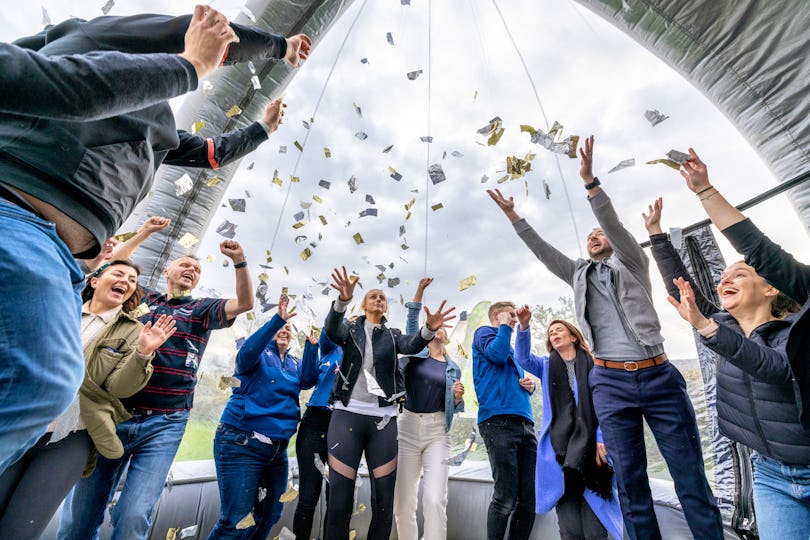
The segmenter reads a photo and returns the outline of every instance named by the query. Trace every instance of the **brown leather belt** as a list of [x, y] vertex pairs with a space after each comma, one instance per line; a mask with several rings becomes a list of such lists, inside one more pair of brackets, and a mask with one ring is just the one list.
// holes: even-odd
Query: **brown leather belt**
[[655, 357], [637, 361], [617, 361], [603, 360], [598, 358], [594, 358], [594, 365], [611, 369], [619, 369], [632, 372], [664, 364], [667, 360], [666, 354], [662, 354]]

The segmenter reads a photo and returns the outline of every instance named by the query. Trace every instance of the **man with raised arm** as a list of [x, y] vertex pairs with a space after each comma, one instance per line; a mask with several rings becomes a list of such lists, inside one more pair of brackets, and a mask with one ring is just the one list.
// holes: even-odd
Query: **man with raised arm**
[[723, 535], [722, 520], [705, 475], [701, 445], [694, 411], [682, 375], [665, 356], [659, 320], [652, 304], [648, 258], [635, 239], [622, 224], [610, 200], [592, 171], [593, 141], [592, 135], [580, 151], [581, 161], [580, 175], [584, 182], [592, 209], [599, 225], [587, 237], [588, 259], [572, 259], [545, 241], [515, 211], [513, 198], [506, 199], [498, 190], [487, 191], [512, 223], [519, 236], [542, 263], [555, 275], [572, 286], [579, 325], [593, 352], [595, 365], [589, 377], [594, 406], [609, 454], [613, 457], [625, 527], [632, 539], [653, 540], [661, 538], [654, 511], [648, 476], [643, 420], [649, 425], [669, 469], [688, 524], [694, 537], [720, 539]]
[[187, 424], [197, 378], [196, 374], [212, 330], [231, 327], [237, 315], [253, 309], [253, 290], [243, 249], [236, 241], [226, 240], [219, 245], [222, 254], [232, 260], [235, 273], [236, 297], [228, 299], [194, 298], [190, 294], [200, 280], [201, 265], [195, 256], [182, 256], [172, 262], [164, 272], [167, 283], [167, 295], [148, 290], [145, 299], [150, 311], [140, 319], [144, 323], [169, 314], [175, 319], [177, 331], [155, 353], [153, 374], [144, 388], [132, 397], [121, 400], [133, 418], [117, 426], [117, 433], [124, 446], [123, 458], [112, 460], [99, 455], [96, 469], [90, 477], [79, 481], [63, 506], [58, 538], [82, 540], [96, 537], [107, 507], [122, 476], [126, 471], [126, 480], [120, 497], [112, 512], [113, 539], [130, 540], [146, 539], [151, 524], [153, 509], [159, 498]]

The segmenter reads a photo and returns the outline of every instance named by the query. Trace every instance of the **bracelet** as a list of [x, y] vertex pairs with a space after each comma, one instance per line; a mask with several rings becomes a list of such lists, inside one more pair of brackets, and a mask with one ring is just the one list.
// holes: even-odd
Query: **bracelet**
[[234, 269], [239, 269], [247, 267], [247, 261], [245, 260], [239, 263], [235, 263], [233, 266]]
[[711, 185], [709, 185], [709, 186], [700, 191], [695, 194], [698, 196], [699, 196], [703, 193], [711, 189], [713, 189], [715, 188]]
[[716, 191], [704, 197], [700, 197], [699, 200], [701, 201], [705, 201], [718, 194], [720, 192], [715, 190]]
[[590, 190], [596, 187], [601, 185], [601, 183], [598, 178], [599, 177], [594, 177], [593, 181], [591, 183], [587, 184], [584, 186], [586, 190]]

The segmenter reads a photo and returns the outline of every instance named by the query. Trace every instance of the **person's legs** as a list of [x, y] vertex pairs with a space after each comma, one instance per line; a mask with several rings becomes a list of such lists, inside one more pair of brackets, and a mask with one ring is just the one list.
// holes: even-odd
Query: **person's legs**
[[602, 431], [607, 450], [613, 459], [622, 513], [626, 530], [632, 540], [659, 540], [661, 536], [654, 510], [647, 472], [647, 461], [642, 418], [639, 399], [644, 387], [635, 379], [638, 372], [628, 372], [595, 366], [591, 372], [589, 380], [594, 408]]
[[367, 540], [389, 540], [393, 523], [393, 506], [394, 492], [397, 475], [397, 464], [398, 446], [397, 442], [398, 426], [396, 419], [392, 419], [380, 430], [377, 425], [381, 419], [373, 417], [366, 417], [366, 438], [365, 457], [369, 470], [372, 494], [371, 501], [372, 517], [367, 536]]
[[25, 455], [28, 465], [18, 482], [4, 512], [0, 518], [0, 529], [2, 537], [13, 538], [20, 540], [36, 540], [41, 536], [63, 499], [80, 477], [87, 464], [93, 444], [86, 430], [70, 433], [67, 437], [48, 445], [52, 434], [46, 434]]
[[693, 536], [708, 539], [723, 539], [722, 519], [705, 475], [702, 449], [694, 411], [686, 389], [686, 384], [679, 370], [669, 363], [638, 372], [641, 389], [643, 414], [654, 436], [672, 477], [684, 514]]
[[[446, 421], [444, 411], [429, 415], [429, 424], [425, 424], [423, 438], [426, 443], [422, 458], [424, 472], [422, 502], [424, 521], [424, 540], [444, 540], [447, 535], [447, 514], [449, 465], [446, 461], [450, 452], [450, 438], [446, 430]], [[397, 480], [397, 486], [406, 476], [401, 460], [398, 465]], [[401, 453], [402, 438], [400, 436], [400, 457]]]
[[772, 540], [805, 539], [810, 538], [810, 466], [791, 466], [756, 454], [753, 459], [754, 465], [754, 499], [758, 528], [761, 540]]
[[487, 516], [487, 540], [504, 540], [509, 518], [517, 503], [519, 481], [518, 474], [518, 448], [523, 428], [515, 417], [498, 415], [494, 416], [479, 424], [479, 431], [485, 443], [492, 471], [493, 481], [493, 494], [489, 506]]
[[354, 490], [357, 471], [366, 441], [366, 433], [360, 429], [364, 426], [364, 416], [341, 410], [335, 410], [332, 414], [327, 436], [329, 451], [329, 487], [328, 504], [329, 508], [326, 530], [326, 540], [348, 540], [354, 498]]
[[518, 481], [517, 502], [510, 523], [510, 532], [509, 536], [511, 540], [528, 540], [534, 525], [535, 515], [535, 476], [537, 453], [537, 442], [533, 424], [523, 420], [521, 433], [517, 449]]
[[[57, 237], [54, 225], [0, 198], [0, 331], [0, 473], [20, 458], [44, 433], [49, 423], [65, 410], [75, 397], [84, 375], [84, 363], [79, 329], [81, 301], [79, 293], [84, 277], [65, 244]], [[47, 325], [47, 339], [41, 338]]]
[[[323, 476], [313, 462], [317, 454], [323, 463], [328, 463], [328, 447], [326, 438], [331, 414], [328, 410], [316, 408], [308, 408], [301, 422], [296, 439], [296, 454], [298, 462], [299, 478], [299, 496], [293, 522], [293, 531], [296, 536], [296, 540], [311, 540], [314, 513], [320, 497]], [[326, 497], [328, 501], [328, 481], [325, 486], [327, 490]], [[322, 521], [326, 523], [326, 515]]]
[[266, 489], [266, 495], [260, 501], [257, 496], [254, 506], [257, 525], [251, 536], [255, 540], [265, 540], [268, 536], [272, 527], [276, 524], [281, 517], [284, 505], [279, 499], [286, 490], [288, 485], [288, 476], [289, 470], [287, 452], [288, 440], [273, 442], [270, 456], [265, 460], [261, 478], [261, 486]]
[[564, 493], [555, 506], [561, 540], [582, 540], [584, 537], [583, 526], [581, 518], [582, 512], [582, 506], [587, 506], [583, 498], [584, 486], [578, 474], [564, 470]]
[[418, 492], [420, 477], [422, 470], [422, 455], [424, 442], [421, 438], [421, 415], [405, 410], [398, 418], [398, 479], [395, 486], [394, 501], [394, 512], [397, 529], [397, 536], [399, 540], [418, 540], [418, 530], [416, 516], [418, 501]]
[[129, 421], [135, 422], [137, 429], [130, 444], [131, 456], [124, 485], [118, 501], [111, 513], [111, 522], [114, 528], [111, 540], [146, 540], [151, 525], [154, 508], [161, 495], [170, 468], [183, 436], [188, 418], [188, 410], [171, 413], [137, 417]]
[[587, 540], [601, 540], [608, 537], [607, 530], [598, 518], [586, 500], [582, 499], [581, 506], [581, 518], [583, 537]]

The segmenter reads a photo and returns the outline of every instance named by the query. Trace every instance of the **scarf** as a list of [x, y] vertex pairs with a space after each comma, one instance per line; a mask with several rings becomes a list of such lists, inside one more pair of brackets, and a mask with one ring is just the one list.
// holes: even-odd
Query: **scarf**
[[576, 378], [578, 402], [569, 383], [567, 364], [555, 350], [551, 353], [549, 359], [549, 382], [551, 413], [550, 438], [557, 460], [564, 469], [578, 474], [584, 480], [584, 485], [606, 500], [612, 499], [612, 467], [606, 463], [599, 467], [596, 464], [596, 436], [597, 422], [587, 378], [593, 366], [593, 359], [581, 349], [576, 349], [576, 356], [573, 361]]

